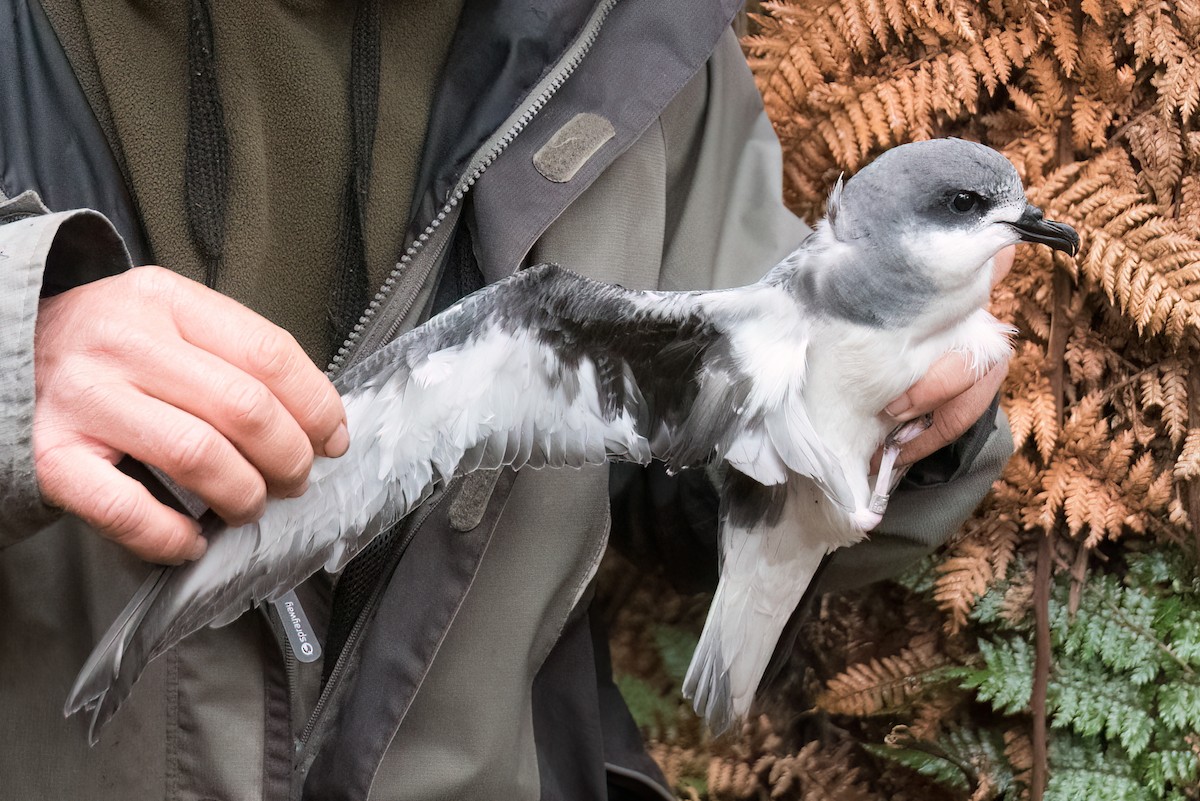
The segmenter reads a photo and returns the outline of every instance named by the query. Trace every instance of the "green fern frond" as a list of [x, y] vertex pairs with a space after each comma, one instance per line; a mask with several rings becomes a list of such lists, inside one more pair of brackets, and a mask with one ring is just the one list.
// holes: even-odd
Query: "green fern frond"
[[996, 711], [1006, 714], [1018, 714], [1028, 711], [1034, 670], [1034, 653], [1028, 642], [1023, 639], [1012, 638], [994, 641], [980, 640], [979, 647], [983, 660], [983, 667], [966, 673], [962, 684], [964, 688], [975, 690], [978, 699], [991, 705]]
[[863, 747], [870, 753], [884, 760], [904, 766], [951, 790], [968, 791], [973, 780], [965, 767], [944, 755], [920, 748], [898, 748], [872, 744], [867, 744]]
[[1164, 724], [1175, 731], [1185, 733], [1200, 732], [1200, 684], [1194, 680], [1190, 681], [1176, 680], [1159, 686], [1156, 700], [1159, 716]]
[[1164, 653], [1154, 627], [1159, 614], [1157, 599], [1136, 589], [1125, 586], [1113, 575], [1091, 576], [1082, 595], [1078, 612], [1071, 616], [1065, 602], [1051, 602], [1051, 625], [1054, 643], [1064, 656], [1085, 663], [1099, 662], [1136, 685], [1143, 685], [1153, 680], [1163, 668]]
[[1200, 788], [1200, 756], [1187, 742], [1181, 734], [1162, 734], [1156, 736], [1154, 746], [1135, 761], [1138, 773], [1146, 785], [1163, 797], [1167, 797], [1171, 788]]
[[1144, 784], [1134, 766], [1125, 755], [1114, 748], [1105, 749], [1099, 740], [1069, 737], [1057, 737], [1052, 740], [1050, 750], [1050, 776], [1043, 801], [1089, 801], [1101, 799], [1105, 801], [1162, 801], [1163, 796]]
[[666, 673], [677, 685], [681, 687], [698, 641], [698, 636], [693, 632], [680, 626], [660, 625], [654, 631], [655, 642]]
[[655, 737], [659, 736], [666, 731], [669, 722], [673, 721], [677, 714], [679, 703], [674, 697], [664, 697], [660, 691], [645, 681], [632, 675], [620, 675], [614, 680], [636, 724], [644, 731]]
[[1133, 756], [1141, 754], [1149, 745], [1155, 729], [1153, 714], [1153, 689], [1143, 690], [1123, 677], [1096, 670], [1083, 663], [1059, 661], [1052, 672], [1048, 692], [1047, 703], [1052, 725], [1059, 729], [1069, 729], [1085, 737], [1103, 734], [1110, 740], [1118, 741]]

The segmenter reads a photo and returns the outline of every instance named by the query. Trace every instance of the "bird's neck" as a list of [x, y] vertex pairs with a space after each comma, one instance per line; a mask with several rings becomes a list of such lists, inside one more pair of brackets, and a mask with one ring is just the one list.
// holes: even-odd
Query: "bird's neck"
[[938, 288], [923, 271], [910, 264], [904, 253], [897, 249], [878, 247], [863, 241], [844, 242], [836, 238], [831, 227], [823, 221], [797, 252], [768, 275], [765, 280], [782, 285], [802, 304], [813, 312], [874, 329], [902, 328], [911, 325], [936, 299]]
[[935, 335], [953, 326], [986, 303], [990, 286], [991, 260], [978, 270], [956, 272], [970, 277], [952, 284], [945, 279], [948, 272], [918, 262], [910, 251], [899, 245], [879, 244], [866, 239], [847, 242], [837, 239], [830, 226], [823, 222], [793, 257], [778, 266], [765, 280], [785, 286], [798, 301], [815, 313], [875, 330], [904, 330], [906, 337], [922, 338]]

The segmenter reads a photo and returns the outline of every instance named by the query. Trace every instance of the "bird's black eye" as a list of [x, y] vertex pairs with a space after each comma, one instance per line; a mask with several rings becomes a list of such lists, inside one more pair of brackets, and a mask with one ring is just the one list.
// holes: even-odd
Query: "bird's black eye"
[[962, 191], [954, 195], [950, 202], [950, 206], [952, 210], [958, 213], [967, 213], [978, 208], [982, 201], [981, 197], [976, 193], [968, 191]]

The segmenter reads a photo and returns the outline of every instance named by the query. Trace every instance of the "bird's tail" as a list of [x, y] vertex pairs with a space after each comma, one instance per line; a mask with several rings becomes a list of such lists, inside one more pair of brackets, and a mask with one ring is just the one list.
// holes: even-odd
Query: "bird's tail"
[[[64, 715], [68, 717], [83, 710], [92, 712], [88, 735], [90, 745], [96, 744], [98, 731], [111, 717], [129, 694], [144, 665], [149, 661], [156, 638], [143, 629], [142, 622], [164, 586], [169, 572], [167, 568], [159, 568], [148, 576], [121, 615], [110, 627], [81, 670], [64, 707]], [[127, 661], [130, 669], [122, 670], [122, 664]]]
[[[692, 701], [694, 710], [704, 719], [713, 735], [719, 735], [746, 716], [753, 698], [753, 689], [748, 695], [740, 688], [735, 690], [729, 664], [737, 655], [730, 653], [725, 644], [725, 616], [727, 588], [723, 581], [714, 596], [705, 625], [684, 679], [683, 695]], [[764, 671], [767, 663], [764, 659], [761, 667]]]
[[721, 527], [722, 553], [721, 578], [700, 639], [686, 675], [683, 691], [715, 735], [747, 717], [777, 645], [828, 552], [841, 543], [839, 533], [845, 528], [844, 513], [811, 481], [788, 488], [781, 504], [771, 501], [771, 490], [751, 483], [740, 486], [727, 480], [723, 493]]
[[823, 550], [812, 549], [809, 563], [777, 571], [784, 580], [765, 587], [736, 584], [723, 578], [714, 597], [704, 628], [684, 680], [683, 695], [692, 700], [695, 711], [704, 718], [711, 732], [717, 736], [747, 717], [777, 647], [792, 615], [800, 603], [824, 555]]

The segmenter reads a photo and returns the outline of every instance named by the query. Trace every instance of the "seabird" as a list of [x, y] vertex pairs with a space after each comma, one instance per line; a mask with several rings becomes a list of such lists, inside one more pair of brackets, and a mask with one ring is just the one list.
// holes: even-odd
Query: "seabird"
[[1011, 330], [986, 312], [995, 253], [1018, 241], [1038, 242], [1073, 255], [1080, 241], [1070, 226], [1049, 221], [1026, 200], [1016, 169], [1000, 153], [979, 144], [949, 138], [906, 145], [888, 151], [830, 194], [826, 217], [797, 249], [755, 284], [722, 291], [633, 291], [593, 281], [554, 265], [536, 265], [471, 295], [385, 346], [338, 377], [353, 442], [342, 458], [314, 460], [308, 492], [297, 498], [271, 500], [259, 521], [236, 527], [207, 523], [208, 551], [197, 561], [152, 573], [93, 651], [66, 702], [65, 712], [92, 711], [90, 739], [116, 711], [149, 661], [201, 627], [227, 625], [255, 603], [274, 602], [319, 569], [337, 572], [376, 535], [416, 508], [440, 484], [477, 469], [560, 467], [658, 459], [677, 471], [724, 460], [728, 476], [721, 490], [721, 579], [683, 689], [717, 733], [746, 715], [782, 631], [825, 554], [861, 540], [882, 518], [900, 440], [914, 432], [910, 425], [888, 441], [879, 477], [871, 484], [869, 462], [892, 428], [879, 412], [948, 351], [961, 351], [980, 375], [1007, 356]]

